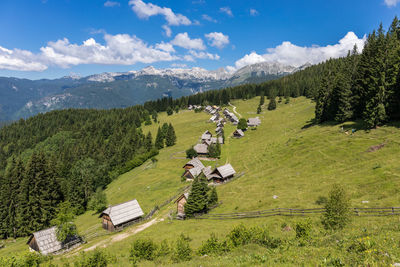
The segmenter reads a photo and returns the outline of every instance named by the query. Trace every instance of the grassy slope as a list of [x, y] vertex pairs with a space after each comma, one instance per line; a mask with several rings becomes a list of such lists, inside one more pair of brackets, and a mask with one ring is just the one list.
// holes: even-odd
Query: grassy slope
[[[391, 206], [399, 203], [400, 169], [397, 164], [400, 150], [398, 128], [394, 126], [383, 127], [368, 133], [361, 130], [352, 135], [347, 135], [340, 131], [340, 126], [328, 125], [305, 127], [313, 117], [314, 106], [307, 98], [292, 99], [289, 105], [279, 104], [277, 110], [261, 113], [262, 125], [256, 130], [247, 132], [243, 139], [228, 139], [227, 144], [223, 146], [223, 154], [218, 164], [230, 162], [238, 172], [245, 172], [244, 176], [230, 183], [218, 187], [219, 198], [224, 203], [212, 212], [218, 213], [225, 212], [258, 210], [279, 207], [316, 207], [315, 201], [318, 196], [326, 195], [333, 183], [343, 183], [351, 194], [353, 206]], [[182, 112], [172, 116], [160, 115], [161, 122], [173, 122], [178, 138], [178, 145], [162, 150], [155, 165], [148, 164], [123, 175], [109, 185], [106, 191], [110, 204], [119, 203], [136, 197], [145, 212], [175, 193], [177, 189], [185, 186], [180, 181], [182, 166], [186, 160], [170, 158], [172, 153], [183, 151], [196, 142], [201, 133], [206, 129], [213, 130], [216, 126], [204, 122], [209, 118], [205, 113]], [[280, 253], [273, 252], [257, 247], [246, 247], [217, 258], [211, 257], [206, 259], [196, 258], [190, 264], [212, 266], [250, 264], [254, 265], [260, 262], [247, 255], [247, 251], [266, 256], [268, 262], [276, 264], [299, 264], [305, 261], [319, 265], [328, 254], [340, 256], [343, 252], [337, 249], [333, 242], [338, 239], [348, 240], [360, 234], [363, 227], [379, 243], [387, 242], [388, 246], [385, 251], [392, 255], [400, 255], [399, 242], [398, 217], [389, 218], [356, 218], [344, 232], [334, 235], [326, 235], [314, 230], [315, 246], [291, 247]], [[148, 237], [158, 241], [165, 239], [173, 240], [182, 232], [189, 234], [192, 239], [191, 245], [196, 249], [213, 231], [223, 236], [235, 225], [243, 221], [247, 225], [258, 225], [267, 224], [273, 234], [289, 241], [295, 236], [293, 232], [281, 233], [281, 224], [285, 222], [293, 227], [300, 218], [273, 217], [261, 219], [214, 221], [210, 220], [164, 221], [136, 235], [109, 246], [106, 250], [119, 257], [118, 265], [128, 265], [127, 257], [131, 241], [139, 237]], [[77, 218], [77, 224], [81, 232], [90, 227], [100, 228], [100, 220], [94, 215], [87, 213]], [[237, 111], [247, 118], [253, 116], [258, 102], [258, 98], [247, 101], [236, 101]], [[369, 147], [386, 141], [386, 146], [381, 150], [371, 153], [364, 153]], [[154, 138], [157, 125], [143, 127], [145, 132], [151, 130]], [[228, 124], [225, 129], [226, 136], [233, 132], [234, 127]], [[358, 124], [346, 123], [345, 128], [357, 128]], [[12, 248], [0, 249], [1, 256]], [[318, 229], [319, 218], [315, 217], [313, 221]], [[362, 200], [368, 200], [369, 204], [361, 204]], [[273, 195], [279, 196], [274, 200]]]

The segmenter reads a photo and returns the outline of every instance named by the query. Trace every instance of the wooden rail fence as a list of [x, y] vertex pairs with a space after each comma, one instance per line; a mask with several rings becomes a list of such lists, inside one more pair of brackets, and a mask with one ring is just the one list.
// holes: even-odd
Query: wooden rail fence
[[[298, 209], [292, 208], [277, 208], [273, 209], [270, 209], [258, 211], [242, 212], [234, 213], [212, 214], [201, 214], [195, 215], [195, 219], [214, 219], [218, 220], [231, 219], [258, 218], [264, 217], [279, 216], [309, 216], [317, 214], [322, 214], [326, 212], [325, 208]], [[389, 216], [400, 215], [400, 207], [379, 207], [375, 208], [351, 208], [352, 215], [357, 216]]]

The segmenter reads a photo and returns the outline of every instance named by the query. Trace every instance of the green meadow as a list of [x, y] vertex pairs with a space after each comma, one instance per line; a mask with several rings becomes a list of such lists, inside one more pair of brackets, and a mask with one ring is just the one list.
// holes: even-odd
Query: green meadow
[[[277, 110], [271, 111], [263, 110], [261, 114], [255, 114], [259, 97], [245, 101], [238, 100], [231, 103], [237, 107], [236, 111], [246, 118], [260, 116], [262, 123], [256, 130], [247, 130], [244, 138], [236, 139], [229, 137], [236, 127], [228, 123], [225, 127], [226, 138], [219, 161], [203, 161], [205, 165], [215, 166], [231, 163], [237, 173], [243, 174], [239, 178], [217, 187], [220, 205], [210, 213], [224, 213], [261, 210], [273, 208], [313, 208], [320, 207], [315, 201], [321, 196], [327, 196], [334, 183], [341, 184], [350, 195], [352, 207], [385, 207], [400, 206], [400, 139], [399, 124], [393, 124], [369, 131], [364, 130], [363, 125], [358, 122], [347, 122], [343, 124], [332, 124], [312, 125], [315, 104], [303, 97], [290, 100], [289, 104], [278, 103]], [[160, 242], [165, 239], [173, 243], [182, 232], [191, 238], [190, 246], [195, 250], [213, 233], [223, 239], [233, 227], [242, 223], [247, 226], [267, 226], [271, 236], [282, 239], [282, 245], [274, 250], [255, 245], [247, 245], [217, 256], [196, 256], [189, 262], [180, 263], [176, 266], [216, 266], [299, 265], [342, 266], [334, 264], [382, 266], [400, 261], [400, 216], [378, 217], [353, 217], [351, 223], [343, 230], [329, 233], [323, 229], [318, 215], [310, 216], [312, 227], [310, 240], [304, 244], [295, 239], [295, 224], [306, 219], [301, 217], [276, 217], [230, 220], [205, 220], [193, 219], [182, 221], [170, 219], [176, 208], [173, 203], [159, 210], [153, 218], [163, 220], [136, 234], [132, 234], [118, 242], [109, 242], [117, 233], [108, 233], [101, 229], [101, 220], [91, 210], [80, 216], [75, 221], [80, 234], [92, 232], [99, 233], [98, 237], [91, 239], [77, 250], [56, 257], [51, 261], [55, 264], [72, 263], [80, 251], [98, 244], [118, 259], [111, 265], [120, 266], [129, 266], [129, 252], [132, 242], [138, 238], [147, 238]], [[154, 139], [158, 128], [165, 122], [173, 124], [177, 137], [177, 145], [160, 150], [156, 163], [149, 161], [113, 181], [105, 190], [109, 204], [113, 205], [136, 198], [146, 213], [175, 194], [189, 183], [181, 181], [182, 167], [186, 161], [184, 151], [196, 143], [205, 129], [213, 133], [216, 125], [207, 122], [210, 116], [203, 112], [181, 111], [168, 117], [165, 113], [158, 114], [160, 123], [142, 127], [145, 133], [151, 131]], [[26, 238], [6, 243], [6, 247], [0, 250], [0, 256], [27, 251]], [[155, 262], [140, 262], [140, 266], [172, 265], [168, 258], [162, 258]], [[368, 248], [360, 252], [349, 251], [349, 246], [368, 240]], [[385, 144], [380, 150], [367, 152], [370, 146]], [[122, 233], [135, 229], [136, 225], [125, 229]], [[283, 231], [284, 226], [290, 226], [291, 231]]]

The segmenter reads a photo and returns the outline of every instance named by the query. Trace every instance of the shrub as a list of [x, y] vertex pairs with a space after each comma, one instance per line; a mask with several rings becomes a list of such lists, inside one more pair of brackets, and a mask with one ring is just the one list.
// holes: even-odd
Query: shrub
[[163, 240], [160, 245], [157, 253], [157, 256], [162, 257], [160, 256], [165, 256], [169, 254], [170, 254], [171, 250], [170, 246], [169, 245], [167, 240]]
[[155, 259], [157, 249], [157, 245], [151, 240], [145, 239], [136, 239], [132, 245], [130, 252], [129, 258], [132, 263], [136, 263], [142, 260], [147, 260], [151, 261]]
[[75, 260], [74, 266], [79, 267], [102, 267], [106, 266], [113, 261], [112, 259], [101, 250], [96, 249], [94, 252], [90, 253], [82, 253], [80, 256], [76, 262]]
[[254, 227], [249, 229], [249, 231], [251, 235], [251, 242], [269, 248], [276, 248], [280, 246], [281, 242], [282, 241], [278, 238], [274, 238], [269, 235], [269, 230], [265, 227]]
[[172, 255], [172, 260], [177, 263], [178, 262], [188, 261], [192, 259], [192, 256], [193, 252], [191, 248], [189, 243], [191, 239], [183, 234], [181, 234], [176, 242], [176, 245]]
[[350, 206], [350, 202], [344, 189], [339, 185], [335, 184], [329, 194], [327, 202], [325, 205], [326, 212], [324, 214], [322, 218], [322, 223], [326, 229], [336, 230], [339, 229], [343, 229], [349, 221], [351, 213]]
[[227, 235], [228, 239], [232, 242], [233, 246], [237, 247], [241, 245], [244, 245], [250, 243], [251, 239], [251, 235], [250, 233], [243, 224], [240, 224], [232, 229], [230, 233]]
[[98, 213], [103, 211], [107, 206], [107, 200], [106, 195], [102, 189], [102, 188], [99, 187], [93, 195], [90, 200], [88, 204], [88, 208], [91, 210], [93, 210]]
[[300, 222], [297, 223], [295, 229], [296, 234], [296, 238], [301, 239], [307, 239], [311, 236], [310, 235], [312, 229], [312, 225], [310, 220], [308, 218], [307, 220]]
[[173, 114], [173, 111], [171, 107], [168, 107], [167, 112], [168, 117], [169, 116]]
[[214, 233], [212, 233], [209, 239], [206, 240], [201, 246], [198, 251], [198, 254], [203, 255], [219, 254], [230, 251], [230, 247], [227, 243], [226, 241], [222, 242], [220, 242]]
[[276, 103], [275, 96], [273, 96], [273, 98], [272, 96], [268, 105], [268, 110], [275, 110], [276, 108]]
[[197, 152], [195, 151], [193, 147], [192, 147], [187, 150], [186, 151], [186, 157], [190, 159], [198, 156]]
[[247, 124], [247, 120], [243, 118], [240, 118], [237, 126], [237, 129], [246, 130], [248, 126]]

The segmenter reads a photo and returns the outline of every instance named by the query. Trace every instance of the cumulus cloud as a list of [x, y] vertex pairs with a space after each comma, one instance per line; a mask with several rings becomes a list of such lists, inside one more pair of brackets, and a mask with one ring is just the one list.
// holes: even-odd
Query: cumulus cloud
[[186, 31], [185, 33], [181, 33], [177, 34], [173, 40], [170, 43], [173, 45], [185, 48], [185, 49], [204, 50], [206, 49], [202, 39], [199, 38], [195, 39], [191, 39], [188, 35]]
[[220, 58], [221, 57], [217, 54], [213, 54], [206, 52], [201, 51], [199, 52], [192, 50], [188, 52], [190, 53], [190, 55], [194, 58], [204, 59], [219, 60]]
[[120, 3], [115, 1], [106, 1], [104, 4], [105, 7], [113, 7], [120, 6]]
[[287, 41], [273, 48], [268, 48], [267, 53], [260, 55], [255, 52], [246, 55], [242, 58], [236, 61], [234, 67], [229, 67], [228, 70], [233, 68], [238, 69], [247, 65], [263, 62], [278, 62], [287, 65], [291, 65], [297, 67], [307, 63], [316, 64], [331, 58], [336, 58], [347, 55], [348, 51], [353, 49], [354, 45], [357, 45], [360, 53], [363, 49], [366, 38], [365, 36], [361, 39], [353, 32], [348, 32], [337, 44], [324, 46], [319, 46], [303, 47], [295, 45]]
[[141, 0], [130, 0], [128, 4], [132, 6], [132, 9], [135, 13], [140, 19], [147, 19], [152, 16], [160, 15], [164, 16], [165, 20], [166, 20], [167, 24], [163, 26], [167, 36], [171, 36], [171, 28], [168, 26], [191, 25], [192, 23], [187, 17], [181, 14], [176, 14], [169, 8], [165, 7], [161, 7], [157, 5], [150, 3], [146, 3]]
[[230, 7], [222, 7], [218, 10], [220, 10], [220, 12], [224, 13], [231, 17], [233, 17], [233, 14]]
[[397, 5], [400, 1], [400, 0], [384, 0], [384, 3], [389, 7], [393, 7]]
[[252, 16], [256, 16], [260, 13], [255, 9], [251, 8], [249, 11], [250, 15]]
[[17, 49], [10, 50], [0, 46], [0, 69], [14, 70], [21, 71], [42, 71], [48, 68], [47, 66], [39, 61], [38, 57], [29, 51]]
[[213, 33], [205, 34], [205, 37], [209, 40], [209, 44], [214, 47], [221, 49], [227, 45], [228, 43], [229, 45], [229, 36], [224, 34], [220, 32], [211, 32]]
[[202, 19], [207, 21], [217, 23], [217, 20], [206, 14], [203, 14], [202, 17]]

